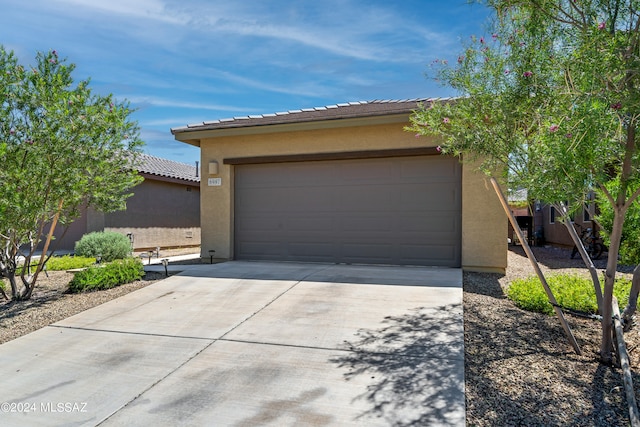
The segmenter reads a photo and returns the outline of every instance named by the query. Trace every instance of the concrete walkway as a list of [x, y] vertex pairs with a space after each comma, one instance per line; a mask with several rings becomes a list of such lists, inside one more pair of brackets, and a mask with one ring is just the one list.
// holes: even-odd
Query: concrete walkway
[[3, 403], [0, 409], [0, 426], [100, 425], [109, 426], [155, 425], [214, 426], [409, 426], [465, 425], [462, 295], [462, 273], [456, 269], [250, 262], [230, 262], [212, 265], [202, 264], [186, 268], [184, 272], [0, 346]]

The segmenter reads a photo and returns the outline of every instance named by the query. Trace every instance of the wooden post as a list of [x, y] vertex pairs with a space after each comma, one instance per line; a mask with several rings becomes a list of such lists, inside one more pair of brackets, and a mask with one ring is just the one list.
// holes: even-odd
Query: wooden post
[[623, 376], [624, 384], [629, 411], [630, 423], [632, 427], [640, 427], [640, 415], [638, 411], [632, 379], [632, 375], [629, 363], [629, 359], [624, 340], [622, 323], [621, 322], [619, 307], [617, 299], [613, 297], [612, 301], [614, 329], [616, 336], [617, 347], [619, 360], [623, 371]]
[[522, 244], [523, 248], [547, 295], [549, 301], [552, 305], [567, 337], [574, 350], [578, 356], [582, 354], [578, 344], [574, 336], [571, 331], [562, 311], [557, 305], [557, 301], [548, 285], [544, 276], [518, 224], [516, 219], [510, 210], [507, 201], [502, 192], [496, 179], [491, 176], [491, 182], [498, 197], [511, 223], [514, 230]]

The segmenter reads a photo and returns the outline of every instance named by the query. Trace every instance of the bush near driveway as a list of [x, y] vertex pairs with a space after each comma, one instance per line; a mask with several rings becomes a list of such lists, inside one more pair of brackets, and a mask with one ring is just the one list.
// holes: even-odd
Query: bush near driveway
[[83, 271], [77, 272], [72, 280], [69, 284], [69, 291], [75, 293], [108, 289], [140, 279], [145, 275], [144, 269], [141, 261], [135, 258], [130, 257], [122, 260], [116, 260], [110, 263], [99, 266], [93, 266]]

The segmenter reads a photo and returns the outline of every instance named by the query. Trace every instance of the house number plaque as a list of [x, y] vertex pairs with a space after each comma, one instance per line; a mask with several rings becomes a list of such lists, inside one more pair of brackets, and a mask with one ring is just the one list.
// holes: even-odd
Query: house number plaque
[[222, 184], [222, 179], [220, 178], [208, 178], [208, 186], [221, 186]]

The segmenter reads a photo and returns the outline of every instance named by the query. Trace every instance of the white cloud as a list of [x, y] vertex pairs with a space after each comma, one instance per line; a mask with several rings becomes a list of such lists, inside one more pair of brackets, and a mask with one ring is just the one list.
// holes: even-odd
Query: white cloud
[[177, 108], [222, 111], [250, 112], [248, 108], [234, 106], [195, 102], [188, 102], [171, 99], [149, 96], [132, 95], [130, 96], [123, 96], [134, 105], [139, 104], [148, 106]]
[[95, 10], [103, 13], [105, 12], [131, 18], [147, 19], [177, 24], [184, 24], [186, 16], [177, 15], [166, 10], [165, 2], [161, 0], [137, 0], [133, 1], [129, 0], [57, 0], [58, 2]]

